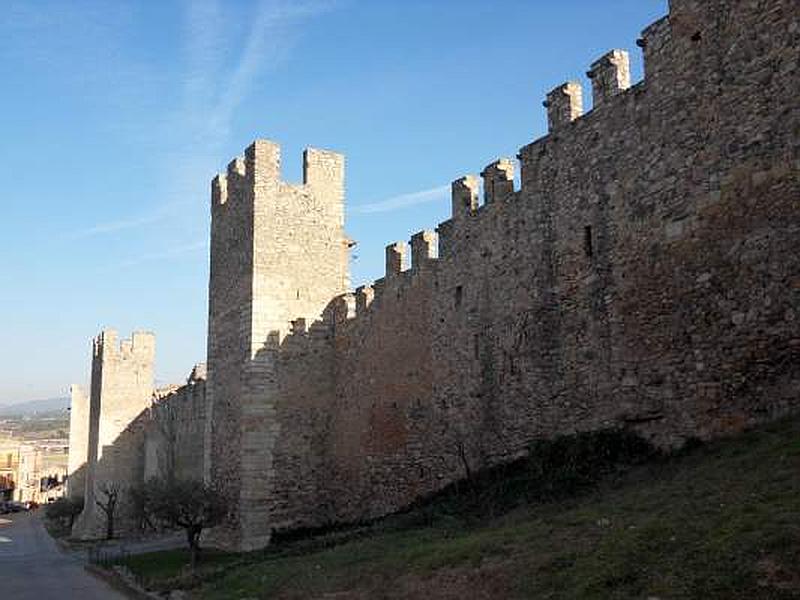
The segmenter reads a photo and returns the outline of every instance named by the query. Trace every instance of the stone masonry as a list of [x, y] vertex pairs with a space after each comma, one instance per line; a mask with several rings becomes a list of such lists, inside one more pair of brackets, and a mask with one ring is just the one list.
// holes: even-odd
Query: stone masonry
[[140, 451], [120, 443], [121, 435], [149, 404], [153, 391], [153, 374], [155, 351], [155, 339], [152, 333], [134, 332], [131, 338], [118, 343], [116, 331], [105, 330], [94, 340], [88, 422], [87, 456], [85, 461], [84, 490], [85, 508], [74, 524], [73, 535], [84, 538], [97, 537], [105, 527], [105, 516], [95, 503], [98, 498], [102, 499], [102, 489], [109, 485], [121, 488], [136, 480]]
[[80, 386], [73, 384], [70, 388], [70, 420], [67, 493], [70, 498], [84, 497], [85, 492], [85, 467], [88, 455], [89, 399], [85, 392]]
[[[669, 15], [645, 29], [637, 43], [644, 52], [645, 80], [632, 85], [627, 51], [612, 50], [590, 64], [591, 96], [576, 82], [563, 83], [545, 96], [549, 134], [523, 147], [516, 158], [493, 161], [480, 174], [462, 177], [452, 183], [452, 218], [387, 248], [385, 277], [351, 292], [348, 271], [350, 241], [344, 231], [344, 157], [333, 152], [306, 150], [302, 185], [282, 182], [278, 145], [259, 139], [212, 182], [207, 383], [181, 396], [203, 404], [203, 441], [195, 410], [185, 440], [193, 439], [189, 472], [202, 472], [230, 498], [230, 519], [211, 534], [215, 545], [243, 550], [265, 546], [274, 532], [375, 518], [403, 508], [476, 470], [524, 456], [532, 440], [609, 427], [629, 427], [664, 447], [731, 433], [800, 409], [800, 4], [795, 0], [672, 0]], [[93, 375], [92, 415], [97, 415]], [[521, 189], [513, 182], [519, 166]]]

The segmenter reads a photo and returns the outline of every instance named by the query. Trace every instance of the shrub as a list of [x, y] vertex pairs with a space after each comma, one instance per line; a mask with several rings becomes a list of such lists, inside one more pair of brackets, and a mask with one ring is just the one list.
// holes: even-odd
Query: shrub
[[64, 527], [71, 530], [75, 519], [82, 511], [84, 507], [84, 500], [82, 497], [74, 498], [62, 497], [47, 505], [45, 511], [46, 517], [52, 521], [60, 524]]

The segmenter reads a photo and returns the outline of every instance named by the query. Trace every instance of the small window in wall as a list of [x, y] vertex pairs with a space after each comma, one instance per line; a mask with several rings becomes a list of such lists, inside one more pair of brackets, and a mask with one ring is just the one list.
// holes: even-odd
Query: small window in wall
[[455, 289], [455, 308], [457, 309], [461, 307], [463, 299], [463, 287], [459, 285]]
[[583, 243], [585, 256], [591, 258], [593, 255], [593, 235], [591, 226], [588, 225], [584, 227], [584, 238]]

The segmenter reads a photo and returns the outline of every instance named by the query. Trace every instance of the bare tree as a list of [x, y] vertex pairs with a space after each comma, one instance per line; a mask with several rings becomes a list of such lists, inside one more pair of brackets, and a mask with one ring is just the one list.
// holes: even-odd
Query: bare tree
[[96, 505], [106, 514], [106, 539], [112, 539], [114, 535], [115, 515], [120, 492], [118, 485], [113, 482], [105, 482], [100, 486], [98, 490], [100, 498], [96, 500]]

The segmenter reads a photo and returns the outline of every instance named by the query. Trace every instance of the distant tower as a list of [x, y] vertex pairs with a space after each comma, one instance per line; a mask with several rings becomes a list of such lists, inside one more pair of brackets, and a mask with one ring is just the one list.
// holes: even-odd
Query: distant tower
[[123, 450], [113, 453], [108, 452], [125, 429], [149, 406], [154, 388], [154, 378], [155, 336], [150, 332], [133, 332], [131, 339], [124, 340], [118, 345], [116, 331], [108, 329], [101, 332], [94, 340], [88, 420], [88, 430], [85, 472], [85, 508], [74, 525], [73, 536], [91, 539], [99, 535], [105, 525], [105, 516], [95, 503], [99, 490], [107, 483], [122, 486], [141, 479], [138, 475], [142, 461]]
[[70, 419], [67, 492], [70, 498], [83, 497], [85, 491], [86, 469], [88, 450], [89, 406], [89, 399], [85, 392], [80, 386], [73, 384], [70, 388]]
[[260, 139], [248, 147], [243, 158], [232, 160], [225, 175], [218, 175], [212, 182], [212, 212], [209, 299], [207, 410], [205, 456], [206, 479], [228, 492], [233, 512], [228, 524], [215, 530], [217, 544], [243, 550], [266, 546], [270, 536], [269, 506], [272, 486], [272, 455], [278, 434], [274, 412], [279, 388], [273, 355], [295, 319], [304, 318], [310, 323], [319, 317], [332, 298], [349, 290], [349, 250], [344, 228], [344, 157], [336, 153], [308, 148], [303, 154], [303, 184], [294, 186], [280, 179], [280, 147], [274, 143]]

